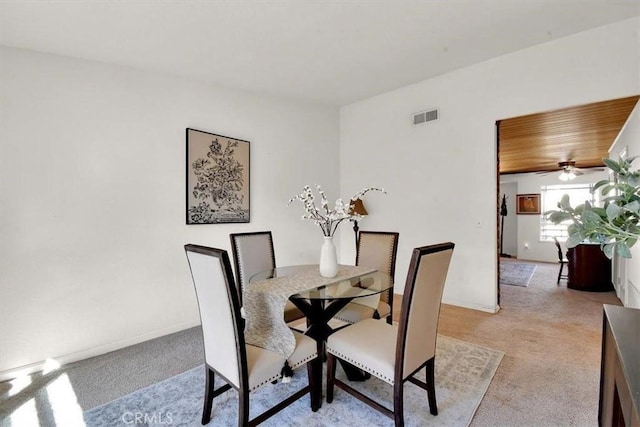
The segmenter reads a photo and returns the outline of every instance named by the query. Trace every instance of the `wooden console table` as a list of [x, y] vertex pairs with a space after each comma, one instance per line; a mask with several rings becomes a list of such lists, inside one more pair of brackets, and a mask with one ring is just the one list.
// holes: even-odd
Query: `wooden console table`
[[573, 248], [569, 248], [567, 252], [568, 266], [568, 273], [567, 288], [585, 291], [602, 292], [613, 290], [611, 278], [611, 260], [608, 259], [601, 250], [599, 244], [580, 244]]
[[600, 426], [609, 427], [631, 426], [636, 427], [640, 425], [640, 309], [627, 308], [618, 306], [604, 305], [604, 311], [600, 391], [598, 419]]

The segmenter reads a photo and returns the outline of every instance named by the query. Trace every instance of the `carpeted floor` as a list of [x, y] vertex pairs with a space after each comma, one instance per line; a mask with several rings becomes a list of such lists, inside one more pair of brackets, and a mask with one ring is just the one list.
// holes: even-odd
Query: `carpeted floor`
[[596, 427], [597, 423], [602, 325], [602, 304], [622, 305], [613, 292], [597, 293], [567, 289], [565, 280], [556, 285], [559, 264], [555, 263], [535, 263], [537, 267], [528, 287], [500, 286], [500, 312], [494, 314], [445, 305], [441, 311], [439, 333], [491, 347], [504, 352], [505, 356], [472, 422], [471, 427], [509, 426], [528, 427], [555, 427], [559, 426]]
[[[500, 312], [493, 314], [443, 304], [438, 328], [440, 334], [498, 350], [505, 354], [495, 375], [471, 422], [471, 427], [516, 426], [597, 426], [597, 419], [603, 303], [621, 305], [613, 292], [595, 293], [566, 289], [566, 281], [556, 284], [559, 265], [553, 263], [535, 263], [537, 267], [528, 287], [501, 286]], [[183, 331], [100, 356], [74, 363], [44, 374], [33, 374], [11, 382], [0, 383], [0, 426], [66, 426], [83, 425], [82, 412], [201, 365], [203, 353], [200, 328], [192, 328]], [[62, 413], [56, 408], [66, 404], [77, 404], [77, 411]], [[394, 298], [394, 312], [397, 317], [401, 295]], [[29, 418], [35, 413], [40, 418]]]
[[[438, 417], [430, 415], [425, 391], [407, 382], [405, 388], [405, 421], [407, 426], [467, 426], [482, 398], [503, 356], [501, 352], [443, 336], [438, 337], [435, 378], [439, 412]], [[161, 417], [173, 424], [198, 426], [201, 415], [204, 385], [204, 367], [201, 366], [86, 412], [83, 417], [88, 427], [108, 427], [117, 426], [133, 418], [138, 413], [155, 416], [157, 422]], [[308, 396], [302, 398], [264, 423], [265, 426], [295, 426], [318, 427], [342, 425], [347, 426], [365, 425], [374, 426], [386, 426], [391, 421], [341, 390], [336, 389], [334, 401], [330, 404], [325, 402], [318, 412], [314, 413], [310, 410]], [[300, 369], [289, 384], [268, 384], [251, 394], [251, 417], [258, 415], [304, 386], [307, 380], [305, 370]], [[237, 426], [238, 394], [233, 390], [215, 398], [212, 426]], [[393, 388], [379, 379], [372, 378], [364, 382], [351, 384], [356, 388], [392, 408]], [[346, 381], [342, 369], [338, 367], [337, 376]], [[424, 381], [424, 370], [419, 375]], [[215, 387], [222, 385], [218, 380]]]

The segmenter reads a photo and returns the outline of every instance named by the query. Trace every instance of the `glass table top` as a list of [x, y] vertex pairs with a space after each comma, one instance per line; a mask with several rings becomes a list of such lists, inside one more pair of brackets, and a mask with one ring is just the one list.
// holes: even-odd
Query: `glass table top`
[[296, 266], [279, 267], [275, 269], [266, 270], [255, 275], [250, 278], [250, 283], [273, 278], [292, 276], [314, 269], [318, 275], [318, 281], [324, 284], [309, 290], [303, 291], [291, 296], [293, 298], [320, 300], [350, 299], [369, 296], [381, 293], [392, 287], [391, 278], [388, 274], [378, 271], [364, 274], [354, 278], [348, 279], [337, 277], [332, 281], [326, 283], [328, 279], [320, 276], [317, 265], [300, 265]]

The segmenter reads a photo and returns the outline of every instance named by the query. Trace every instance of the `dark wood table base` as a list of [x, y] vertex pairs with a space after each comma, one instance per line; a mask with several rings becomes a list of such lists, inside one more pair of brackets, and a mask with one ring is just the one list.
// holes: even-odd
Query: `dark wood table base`
[[[336, 331], [328, 325], [329, 321], [343, 308], [351, 301], [347, 299], [325, 300], [312, 299], [314, 300], [309, 300], [298, 298], [291, 298], [292, 303], [300, 309], [307, 319], [307, 329], [304, 334], [316, 340], [318, 354], [322, 356], [323, 360], [326, 360], [326, 341], [331, 334]], [[340, 361], [343, 369], [349, 381], [364, 381], [370, 378], [370, 374], [344, 361]]]

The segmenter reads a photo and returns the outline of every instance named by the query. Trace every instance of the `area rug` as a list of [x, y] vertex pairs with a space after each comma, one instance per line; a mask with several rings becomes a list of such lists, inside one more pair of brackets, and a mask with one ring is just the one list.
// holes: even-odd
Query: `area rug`
[[[405, 426], [468, 426], [490, 383], [505, 353], [444, 336], [438, 336], [435, 375], [439, 416], [432, 416], [429, 412], [426, 391], [410, 383], [405, 384]], [[132, 425], [136, 419], [145, 426], [200, 426], [204, 387], [204, 367], [200, 366], [188, 371], [85, 412], [84, 417], [87, 426], [96, 427]], [[336, 387], [333, 402], [329, 404], [323, 399], [322, 407], [315, 413], [311, 412], [308, 394], [261, 425], [274, 427], [289, 426], [317, 427], [324, 426], [392, 426], [393, 421]], [[250, 402], [252, 418], [302, 386], [306, 381], [306, 370], [297, 370], [290, 384], [269, 384], [252, 393]], [[214, 399], [211, 426], [237, 426], [238, 395], [233, 389]], [[365, 382], [351, 384], [392, 409], [393, 387], [373, 377]], [[345, 378], [342, 370], [338, 366], [337, 378]], [[424, 379], [424, 369], [419, 375]]]
[[529, 264], [513, 262], [500, 262], [500, 284], [505, 285], [510, 285], [527, 287], [537, 267], [535, 264]]

